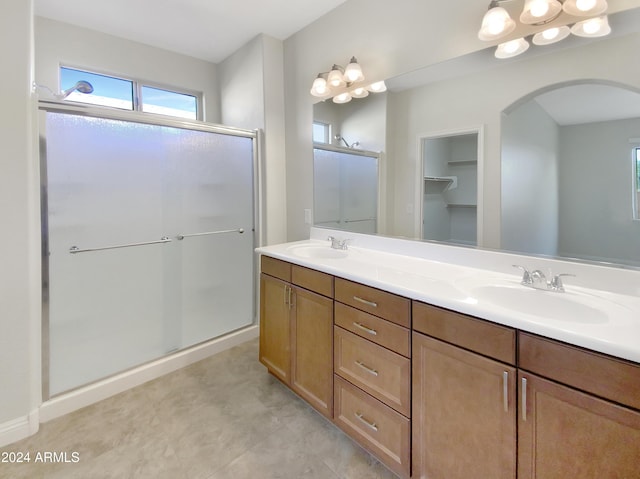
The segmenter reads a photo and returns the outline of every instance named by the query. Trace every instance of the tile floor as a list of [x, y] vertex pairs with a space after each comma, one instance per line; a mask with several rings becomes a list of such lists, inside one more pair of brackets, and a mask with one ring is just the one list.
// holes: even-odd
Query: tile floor
[[[270, 375], [257, 360], [258, 341], [254, 340], [103, 401], [42, 425], [36, 435], [0, 449], [0, 461], [4, 452], [30, 452], [31, 462], [19, 464], [0, 463], [0, 479], [98, 479], [102, 478], [205, 479], [391, 479], [396, 477], [377, 461]], [[72, 461], [76, 452], [80, 461], [64, 463], [35, 463], [37, 455], [47, 452], [66, 453], [67, 460]]]

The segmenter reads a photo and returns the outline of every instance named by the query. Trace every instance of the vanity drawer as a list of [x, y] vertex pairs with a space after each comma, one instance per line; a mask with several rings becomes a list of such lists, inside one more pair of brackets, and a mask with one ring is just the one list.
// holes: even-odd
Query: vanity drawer
[[357, 388], [336, 375], [334, 382], [334, 417], [337, 425], [373, 453], [391, 469], [403, 477], [410, 477], [410, 421], [405, 417]]
[[334, 372], [409, 418], [410, 416], [410, 360], [404, 357], [368, 341], [335, 325], [334, 330]]
[[422, 333], [514, 366], [516, 358], [516, 330], [444, 309], [414, 301], [413, 306], [413, 329]]
[[335, 278], [335, 299], [338, 301], [408, 328], [411, 326], [410, 315], [410, 300], [406, 298], [374, 288], [339, 278]]
[[334, 280], [333, 276], [328, 274], [304, 267], [296, 265], [291, 265], [291, 282], [305, 289], [315, 292], [324, 296], [332, 298], [334, 290]]
[[267, 256], [263, 255], [261, 257], [261, 272], [268, 275], [281, 279], [290, 283], [291, 279], [291, 264], [287, 262]]
[[388, 321], [343, 304], [335, 302], [335, 324], [355, 334], [371, 341], [406, 357], [410, 357], [410, 330]]
[[614, 358], [605, 355], [530, 334], [519, 332], [519, 368], [619, 403], [640, 410], [640, 365], [632, 362]]

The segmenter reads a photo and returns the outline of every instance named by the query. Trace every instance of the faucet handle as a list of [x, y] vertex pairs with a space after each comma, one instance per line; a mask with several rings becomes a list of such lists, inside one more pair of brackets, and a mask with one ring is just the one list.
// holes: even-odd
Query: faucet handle
[[561, 277], [566, 276], [575, 277], [575, 275], [573, 274], [566, 273], [562, 273], [560, 274], [554, 275], [550, 281], [549, 282], [549, 289], [553, 291], [559, 292], [563, 292], [565, 291], [563, 283], [561, 279]]
[[521, 282], [521, 284], [525, 285], [529, 285], [533, 284], [533, 280], [531, 276], [531, 273], [523, 266], [514, 264], [513, 267], [521, 269], [523, 272], [523, 276]]

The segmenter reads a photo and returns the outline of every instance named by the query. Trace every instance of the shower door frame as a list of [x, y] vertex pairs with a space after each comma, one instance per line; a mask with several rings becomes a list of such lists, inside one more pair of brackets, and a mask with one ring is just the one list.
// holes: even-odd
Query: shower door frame
[[[46, 112], [62, 113], [103, 119], [114, 120], [212, 133], [248, 138], [252, 140], [253, 162], [252, 166], [253, 186], [253, 227], [251, 232], [254, 246], [261, 246], [262, 228], [261, 219], [262, 204], [260, 159], [261, 155], [262, 133], [260, 129], [250, 130], [209, 123], [138, 112], [64, 103], [55, 101], [38, 101], [38, 129], [40, 180], [42, 304], [41, 343], [42, 400], [46, 401], [52, 398], [50, 394], [50, 351], [49, 264], [48, 186], [47, 161]], [[258, 263], [254, 257], [252, 286], [253, 310], [253, 322], [249, 325], [208, 340], [218, 339], [243, 329], [254, 327], [257, 321], [257, 298], [258, 290], [255, 271]], [[141, 366], [141, 364], [60, 393], [65, 394], [69, 392], [104, 380], [131, 369]], [[148, 362], [151, 362], [197, 347], [200, 343], [170, 352]]]

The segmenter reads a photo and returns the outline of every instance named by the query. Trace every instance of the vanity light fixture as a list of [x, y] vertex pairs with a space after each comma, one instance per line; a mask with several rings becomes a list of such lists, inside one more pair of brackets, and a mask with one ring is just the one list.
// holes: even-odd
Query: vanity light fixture
[[371, 92], [377, 93], [386, 91], [386, 86], [383, 80], [367, 85], [363, 83], [365, 79], [361, 66], [358, 63], [356, 58], [352, 57], [348, 65], [344, 69], [341, 65], [334, 64], [330, 71], [319, 73], [314, 80], [310, 91], [311, 95], [317, 97], [325, 99], [332, 98], [334, 103], [347, 103], [353, 98], [364, 98]]
[[[608, 8], [607, 0], [525, 0], [524, 7], [518, 19], [520, 24], [525, 26], [528, 30], [539, 27], [538, 31], [534, 33], [531, 42], [536, 45], [547, 45], [561, 41], [571, 34], [583, 37], [598, 37], [608, 35], [611, 31], [606, 14]], [[478, 35], [479, 39], [486, 41], [493, 41], [506, 37], [516, 30], [518, 24], [501, 4], [514, 0], [492, 0], [482, 22]], [[497, 58], [510, 58], [518, 55], [529, 49], [529, 42], [523, 37], [501, 43], [497, 48], [495, 54]], [[561, 16], [564, 14], [574, 17], [590, 17], [569, 27], [576, 19], [567, 19], [563, 25]]]

